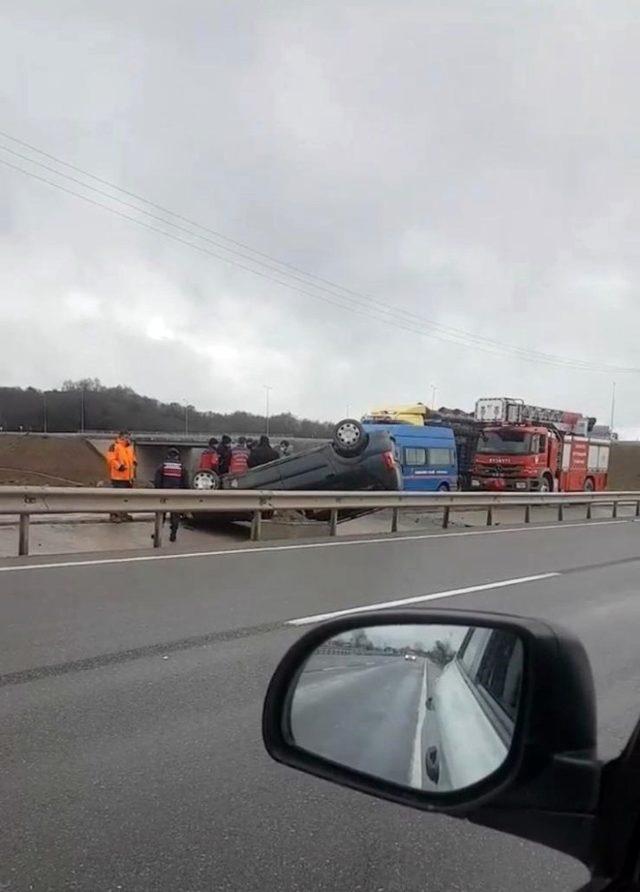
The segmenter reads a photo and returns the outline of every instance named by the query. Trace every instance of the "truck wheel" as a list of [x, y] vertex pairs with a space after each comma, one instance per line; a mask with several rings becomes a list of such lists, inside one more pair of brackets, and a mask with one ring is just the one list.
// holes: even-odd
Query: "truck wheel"
[[538, 488], [538, 492], [552, 492], [552, 484], [550, 480], [547, 476], [541, 478]]
[[364, 449], [367, 437], [363, 427], [361, 423], [354, 419], [344, 419], [338, 423], [334, 429], [333, 436], [333, 442], [335, 451], [340, 455], [346, 457], [357, 455]]
[[450, 491], [450, 487], [448, 483], [442, 483], [438, 486], [437, 491], [442, 493]]
[[214, 471], [208, 470], [201, 470], [196, 472], [192, 481], [192, 488], [200, 490], [216, 490], [220, 488], [220, 478]]
[[594, 492], [595, 488], [594, 482], [592, 478], [588, 478], [585, 480], [584, 487], [584, 491], [589, 493]]

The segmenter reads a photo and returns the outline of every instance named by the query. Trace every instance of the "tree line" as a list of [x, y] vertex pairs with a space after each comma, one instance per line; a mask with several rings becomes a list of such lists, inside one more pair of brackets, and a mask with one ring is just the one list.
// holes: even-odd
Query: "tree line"
[[[137, 431], [157, 431], [181, 433], [236, 433], [257, 434], [264, 433], [266, 428], [266, 416], [239, 411], [228, 413], [198, 411], [194, 406], [163, 402], [137, 393], [128, 386], [106, 387], [97, 379], [85, 379], [77, 381], [65, 381], [60, 389], [40, 390], [34, 388], [0, 387], [0, 430], [7, 431], [59, 432], [128, 430]], [[290, 413], [280, 413], [269, 417], [269, 431], [273, 436], [306, 437], [330, 437], [333, 423], [298, 418]]]

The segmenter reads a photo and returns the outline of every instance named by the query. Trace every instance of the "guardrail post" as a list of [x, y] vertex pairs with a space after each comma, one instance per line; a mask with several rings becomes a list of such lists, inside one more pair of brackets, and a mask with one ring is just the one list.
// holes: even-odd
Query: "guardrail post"
[[613, 503], [613, 507], [612, 516], [614, 519], [618, 517], [618, 503], [614, 501]]
[[591, 521], [592, 517], [592, 502], [588, 502], [587, 504], [587, 508], [586, 519]]
[[531, 506], [526, 504], [525, 509], [525, 513], [524, 520], [525, 524], [529, 524], [530, 523], [531, 511]]
[[154, 523], [153, 544], [153, 548], [160, 548], [162, 543], [162, 528], [164, 516], [164, 512], [154, 512]]
[[636, 506], [635, 515], [636, 517], [640, 517], [640, 500], [636, 502]]
[[392, 508], [392, 512], [391, 531], [393, 533], [398, 533], [399, 515], [399, 508]]
[[260, 541], [261, 537], [262, 519], [262, 514], [260, 509], [256, 509], [253, 513], [253, 516], [251, 528], [251, 541]]
[[19, 517], [19, 547], [18, 554], [21, 555], [29, 555], [29, 524], [30, 518], [29, 514], [21, 513]]
[[487, 510], [487, 514], [486, 525], [488, 526], [492, 526], [493, 522], [493, 512], [492, 507], [488, 507]]
[[444, 509], [443, 514], [443, 528], [448, 528], [449, 524], [450, 511], [450, 507], [446, 506]]
[[564, 519], [564, 507], [562, 503], [558, 503], [558, 522], [562, 522]]
[[334, 538], [337, 534], [338, 510], [335, 508], [331, 509], [330, 516], [329, 535]]

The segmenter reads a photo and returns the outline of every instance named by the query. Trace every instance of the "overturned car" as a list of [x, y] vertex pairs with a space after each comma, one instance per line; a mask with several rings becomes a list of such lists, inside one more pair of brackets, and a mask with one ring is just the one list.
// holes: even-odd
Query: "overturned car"
[[353, 419], [346, 419], [336, 424], [331, 441], [308, 450], [290, 455], [251, 469], [240, 475], [227, 474], [221, 477], [211, 470], [199, 470], [193, 477], [193, 488], [207, 490], [220, 489], [295, 490], [402, 490], [401, 470], [395, 462], [393, 441], [386, 432], [367, 433], [359, 422]]

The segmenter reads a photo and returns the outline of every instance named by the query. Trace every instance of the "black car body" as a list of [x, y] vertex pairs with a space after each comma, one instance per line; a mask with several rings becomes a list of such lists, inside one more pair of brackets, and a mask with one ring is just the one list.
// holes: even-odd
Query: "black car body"
[[[359, 422], [348, 419], [336, 425], [333, 440], [313, 448], [290, 455], [251, 469], [240, 475], [225, 475], [220, 478], [212, 471], [199, 471], [193, 477], [193, 487], [203, 489], [288, 491], [303, 490], [371, 491], [380, 490], [398, 491], [402, 489], [402, 476], [400, 467], [395, 462], [393, 444], [388, 432], [366, 432]], [[220, 519], [220, 514], [208, 513], [195, 516], [194, 521]], [[232, 516], [226, 513], [225, 520], [244, 520], [249, 516], [245, 513]], [[309, 515], [322, 520], [322, 511]]]
[[341, 454], [333, 441], [304, 452], [293, 454], [254, 468], [239, 477], [228, 475], [221, 479], [221, 489], [298, 490], [398, 490], [403, 487], [400, 471], [393, 458], [393, 445], [387, 433], [373, 433], [367, 435], [362, 450], [352, 455]]

